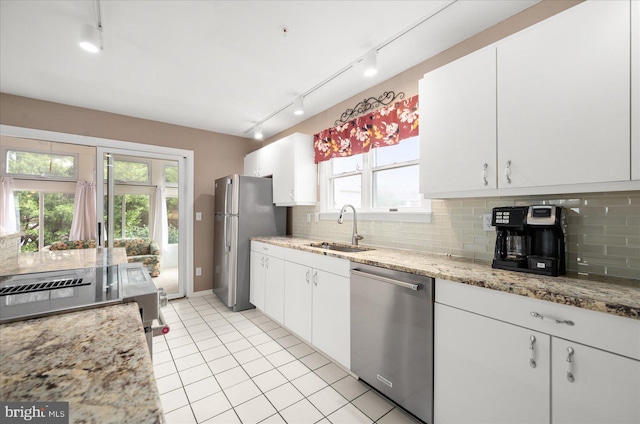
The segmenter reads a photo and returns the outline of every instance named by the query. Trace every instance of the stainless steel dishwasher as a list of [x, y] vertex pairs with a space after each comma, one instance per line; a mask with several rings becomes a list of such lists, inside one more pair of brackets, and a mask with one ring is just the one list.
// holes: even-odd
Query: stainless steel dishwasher
[[423, 421], [431, 424], [433, 415], [433, 342], [434, 280], [428, 277], [371, 266], [351, 263], [351, 371], [362, 380]]

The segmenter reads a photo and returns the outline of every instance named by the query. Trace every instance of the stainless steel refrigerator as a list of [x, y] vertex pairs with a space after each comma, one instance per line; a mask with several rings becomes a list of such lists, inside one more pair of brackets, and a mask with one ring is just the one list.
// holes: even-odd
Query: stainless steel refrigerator
[[235, 174], [215, 180], [214, 266], [213, 291], [221, 301], [234, 311], [238, 311], [253, 308], [249, 301], [250, 283], [250, 236], [269, 236], [286, 235], [286, 208], [274, 206], [272, 198], [272, 179], [243, 176]]

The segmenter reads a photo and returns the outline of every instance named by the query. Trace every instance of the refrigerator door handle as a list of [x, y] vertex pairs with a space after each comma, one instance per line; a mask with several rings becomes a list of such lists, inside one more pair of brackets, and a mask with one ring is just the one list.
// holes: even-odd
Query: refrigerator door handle
[[228, 220], [232, 219], [232, 217], [230, 216], [225, 216], [224, 218], [224, 222], [223, 231], [225, 235], [225, 250], [227, 251], [231, 251], [231, 232], [228, 225]]
[[231, 214], [233, 209], [232, 198], [233, 200], [233, 188], [232, 186], [233, 180], [229, 178], [226, 182], [225, 191], [225, 196], [224, 213], [227, 214]]

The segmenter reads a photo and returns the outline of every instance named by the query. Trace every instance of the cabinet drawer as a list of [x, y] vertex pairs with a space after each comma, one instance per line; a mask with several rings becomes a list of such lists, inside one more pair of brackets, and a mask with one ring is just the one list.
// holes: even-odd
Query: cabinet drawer
[[282, 247], [261, 242], [255, 241], [251, 241], [251, 250], [262, 253], [269, 256], [284, 259], [285, 253], [284, 253], [286, 249]]
[[350, 264], [349, 260], [302, 251], [295, 249], [285, 249], [285, 260], [287, 261], [297, 263], [327, 272], [349, 278], [350, 276]]
[[[449, 281], [437, 279], [435, 288], [436, 302], [454, 307], [569, 340], [581, 343], [632, 358], [640, 360], [640, 320], [632, 319], [526, 297]], [[571, 321], [575, 325], [567, 325], [564, 321]], [[544, 318], [534, 317], [532, 312]]]

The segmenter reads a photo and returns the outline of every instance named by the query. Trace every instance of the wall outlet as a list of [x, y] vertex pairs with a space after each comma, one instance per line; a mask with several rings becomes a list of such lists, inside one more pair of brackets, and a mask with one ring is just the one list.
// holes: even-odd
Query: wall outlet
[[483, 225], [483, 230], [486, 231], [490, 231], [495, 230], [495, 226], [494, 228], [491, 224], [492, 218], [492, 214], [484, 214], [482, 215]]
[[197, 267], [196, 266], [195, 271], [196, 276], [202, 276], [202, 269], [201, 267]]

